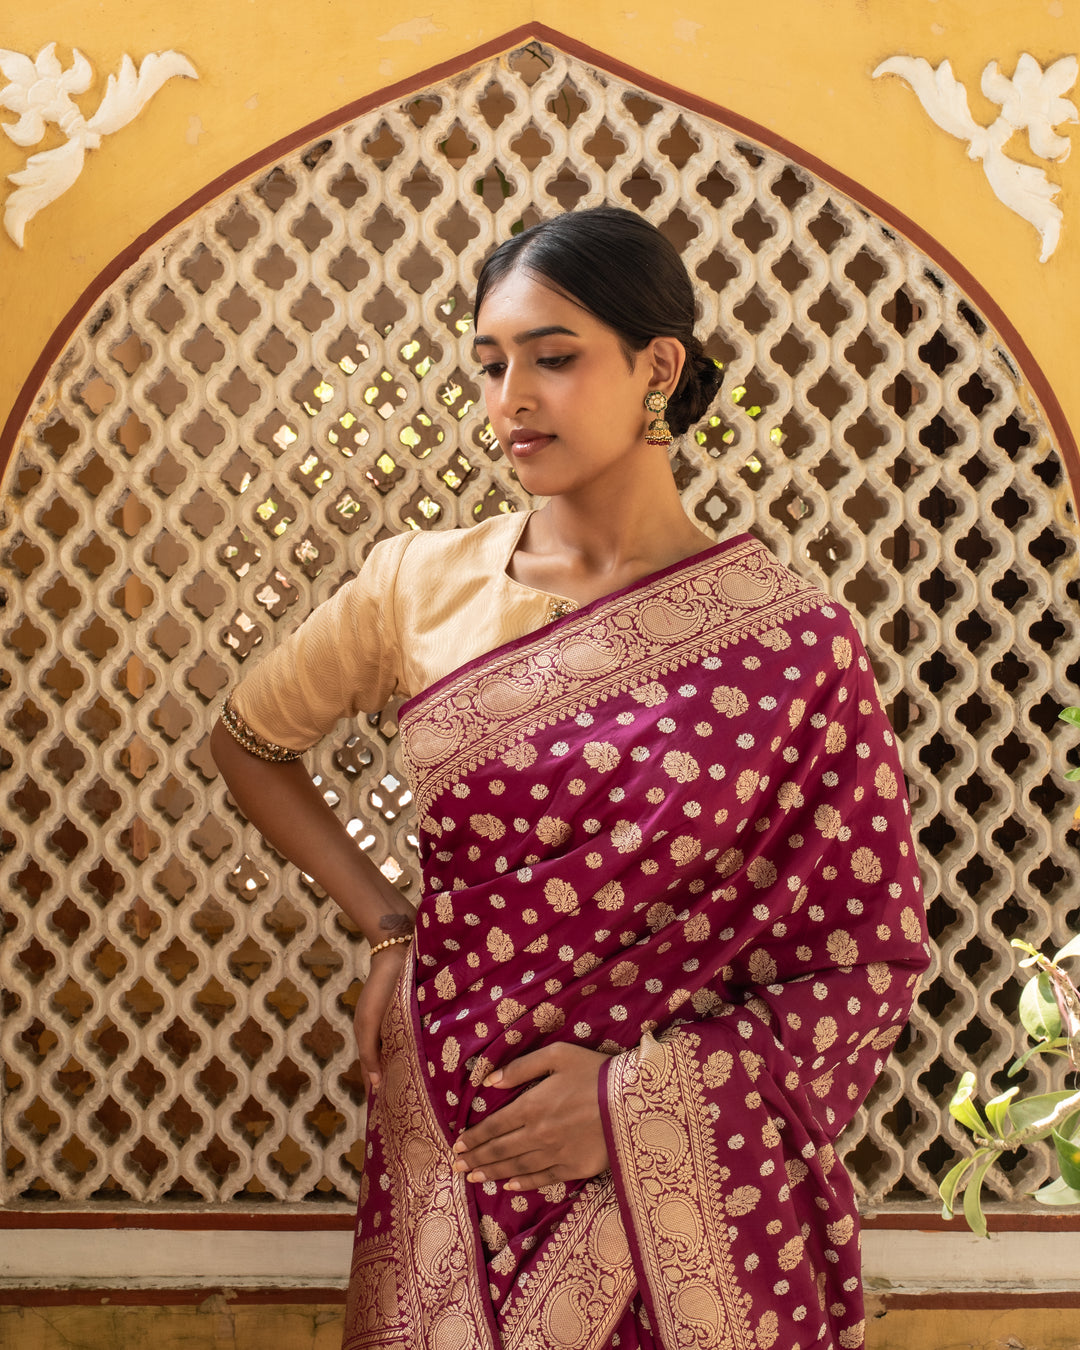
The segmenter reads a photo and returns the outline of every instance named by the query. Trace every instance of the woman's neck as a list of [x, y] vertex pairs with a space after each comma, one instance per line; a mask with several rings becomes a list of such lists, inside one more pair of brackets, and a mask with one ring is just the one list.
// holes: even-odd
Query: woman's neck
[[510, 563], [510, 575], [533, 588], [564, 596], [582, 605], [632, 584], [637, 580], [712, 547], [715, 541], [697, 528], [686, 514], [669, 470], [656, 482], [623, 484], [613, 493], [566, 494], [551, 499], [531, 516]]

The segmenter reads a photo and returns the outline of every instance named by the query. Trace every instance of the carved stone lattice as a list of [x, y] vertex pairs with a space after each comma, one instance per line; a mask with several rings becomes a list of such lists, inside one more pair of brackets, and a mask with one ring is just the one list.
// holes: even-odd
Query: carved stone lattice
[[[1010, 936], [1061, 943], [1079, 918], [1064, 884], [1071, 868], [1057, 708], [1075, 700], [1077, 567], [1072, 507], [1050, 433], [1001, 342], [965, 296], [923, 255], [807, 171], [698, 114], [662, 102], [556, 52], [533, 46], [359, 118], [207, 206], [149, 251], [102, 297], [51, 372], [20, 437], [4, 483], [1, 578], [9, 596], [3, 653], [4, 1139], [4, 1201], [343, 1201], [357, 1191], [363, 1099], [348, 1026], [365, 950], [328, 901], [264, 846], [230, 806], [206, 750], [217, 700], [262, 645], [276, 641], [357, 568], [371, 542], [401, 529], [456, 525], [522, 506], [524, 497], [485, 428], [468, 337], [470, 296], [479, 259], [514, 229], [556, 209], [607, 201], [637, 206], [676, 240], [701, 287], [701, 334], [727, 369], [722, 413], [676, 455], [677, 478], [695, 517], [721, 533], [749, 528], [857, 611], [903, 744], [938, 955], [899, 1051], [844, 1143], [867, 1206], [930, 1198], [960, 1139], [941, 1104], [962, 1069], [999, 1082], [1015, 1051], [1012, 1016], [1018, 989]], [[395, 766], [393, 711], [330, 737], [308, 760], [336, 807], [385, 871], [414, 891], [408, 793]], [[1048, 1175], [1042, 1153], [1019, 1161], [1000, 1194], [1017, 1197]]]

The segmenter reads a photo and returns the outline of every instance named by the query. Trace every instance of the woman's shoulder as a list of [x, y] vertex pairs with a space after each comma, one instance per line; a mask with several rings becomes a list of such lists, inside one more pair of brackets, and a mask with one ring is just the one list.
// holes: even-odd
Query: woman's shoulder
[[447, 529], [406, 531], [407, 537], [400, 545], [401, 535], [384, 543], [402, 549], [402, 566], [419, 567], [472, 565], [482, 570], [503, 570], [522, 530], [527, 513], [512, 512], [499, 514], [476, 524]]
[[444, 586], [453, 584], [466, 576], [497, 575], [504, 571], [524, 523], [525, 514], [514, 513], [499, 515], [473, 526], [429, 530], [409, 529], [376, 541], [369, 551], [361, 569], [338, 591], [348, 603], [365, 594], [386, 595], [402, 587], [411, 588], [424, 578], [437, 578]]
[[748, 619], [756, 610], [765, 615], [776, 612], [778, 606], [796, 620], [809, 621], [820, 634], [847, 636], [858, 633], [859, 625], [849, 607], [825, 590], [818, 580], [807, 576], [790, 560], [785, 562], [764, 542], [753, 534], [745, 533], [731, 541], [732, 546], [716, 559], [720, 589], [727, 598], [744, 607]]
[[499, 608], [499, 598], [490, 595], [490, 588], [507, 585], [506, 569], [528, 513], [502, 514], [472, 526], [446, 529], [409, 530], [376, 542], [359, 573], [340, 590], [341, 603], [348, 611], [360, 613], [366, 624], [366, 607], [375, 604], [389, 623], [404, 632], [436, 622], [484, 594], [485, 603]]

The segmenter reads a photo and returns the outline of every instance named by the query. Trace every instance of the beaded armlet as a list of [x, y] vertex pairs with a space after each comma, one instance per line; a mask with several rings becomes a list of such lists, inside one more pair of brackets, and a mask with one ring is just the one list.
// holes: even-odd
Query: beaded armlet
[[232, 705], [231, 695], [226, 698], [221, 711], [221, 721], [233, 737], [244, 749], [263, 760], [279, 763], [291, 762], [301, 758], [301, 753], [267, 740], [254, 731], [243, 719]]

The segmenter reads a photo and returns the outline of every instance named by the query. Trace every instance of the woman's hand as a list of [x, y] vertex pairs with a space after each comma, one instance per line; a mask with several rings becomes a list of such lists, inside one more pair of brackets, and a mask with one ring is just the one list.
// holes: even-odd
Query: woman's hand
[[580, 1046], [558, 1042], [523, 1056], [485, 1079], [485, 1086], [511, 1088], [535, 1080], [535, 1084], [516, 1099], [462, 1134], [454, 1145], [454, 1171], [468, 1173], [468, 1181], [506, 1180], [506, 1189], [516, 1191], [540, 1188], [558, 1182], [592, 1177], [605, 1170], [609, 1163], [598, 1098], [598, 1076], [607, 1056]]
[[407, 955], [408, 947], [404, 944], [397, 944], [384, 949], [371, 958], [368, 977], [358, 998], [354, 1014], [354, 1031], [358, 1050], [362, 1079], [368, 1096], [379, 1088], [381, 1081], [380, 1061], [381, 1057], [381, 1026]]

